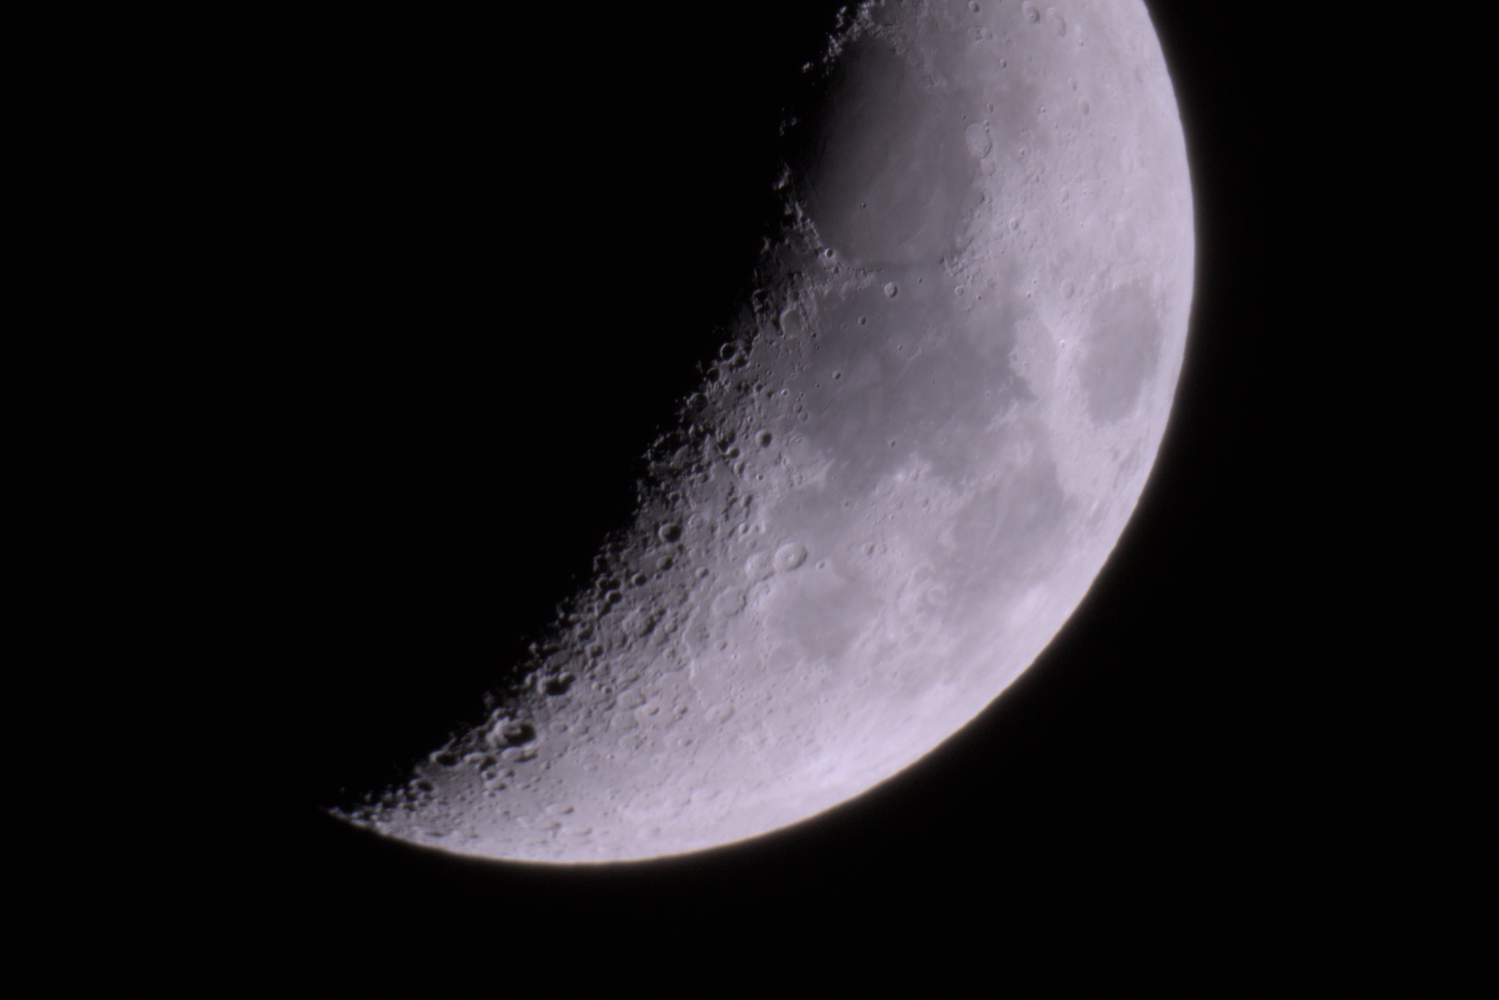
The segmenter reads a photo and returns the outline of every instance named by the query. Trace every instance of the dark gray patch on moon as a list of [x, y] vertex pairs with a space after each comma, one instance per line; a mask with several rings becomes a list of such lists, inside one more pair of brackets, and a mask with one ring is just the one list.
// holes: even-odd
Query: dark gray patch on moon
[[972, 183], [977, 164], [969, 149], [957, 100], [939, 100], [913, 72], [907, 61], [879, 39], [866, 38], [848, 48], [841, 60], [820, 113], [815, 116], [815, 131], [806, 154], [807, 200], [820, 236], [846, 259], [860, 268], [935, 261], [955, 250], [961, 216], [978, 204], [979, 193]]
[[1159, 314], [1146, 289], [1136, 283], [1117, 288], [1108, 293], [1092, 314], [1091, 331], [1085, 338], [1085, 350], [1079, 374], [1086, 396], [1089, 415], [1097, 424], [1117, 420], [1132, 409], [1146, 380], [1153, 374], [1162, 337]]

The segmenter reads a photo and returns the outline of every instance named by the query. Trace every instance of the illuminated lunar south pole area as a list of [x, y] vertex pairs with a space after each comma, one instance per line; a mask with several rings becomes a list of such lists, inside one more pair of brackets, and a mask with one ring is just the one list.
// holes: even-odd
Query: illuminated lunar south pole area
[[896, 774], [965, 725], [1036, 659], [1078, 605], [1124, 529], [1156, 457], [1182, 363], [1193, 287], [1193, 208], [1184, 140], [1167, 66], [1142, 3], [965, 2], [864, 4], [827, 42], [813, 99], [787, 123], [783, 229], [761, 255], [754, 284], [699, 390], [680, 403], [678, 426], [652, 444], [633, 522], [603, 545], [594, 580], [561, 603], [557, 620], [510, 682], [490, 693], [491, 714], [416, 765], [407, 782], [335, 810], [337, 815], [390, 836], [465, 854], [544, 862], [607, 862], [679, 854], [742, 840], [813, 816]]

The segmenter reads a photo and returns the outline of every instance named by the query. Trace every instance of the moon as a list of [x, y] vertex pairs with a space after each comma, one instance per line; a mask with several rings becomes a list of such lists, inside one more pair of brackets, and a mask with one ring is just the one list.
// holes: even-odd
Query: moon
[[486, 699], [483, 714], [413, 767], [406, 781], [333, 810], [337, 816], [392, 837], [463, 854], [548, 863], [628, 861], [691, 852], [743, 840], [814, 816], [898, 773], [964, 726], [1036, 659], [1081, 601], [1135, 508], [1163, 436], [1183, 358], [1193, 286], [1193, 208], [1184, 139], [1162, 50], [1143, 4], [981, 3], [867, 3], [843, 17], [821, 57], [807, 65], [808, 101], [785, 117], [780, 223], [763, 247], [751, 286], [697, 390], [679, 404], [676, 426], [650, 445], [633, 520], [603, 545], [590, 583], [563, 601], [553, 625]]

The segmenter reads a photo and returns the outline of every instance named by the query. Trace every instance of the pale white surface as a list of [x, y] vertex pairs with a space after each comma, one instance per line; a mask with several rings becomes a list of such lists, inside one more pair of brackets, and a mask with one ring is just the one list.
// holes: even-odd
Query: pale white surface
[[1193, 282], [1192, 206], [1184, 143], [1169, 77], [1151, 24], [1140, 2], [1027, 5], [991, 2], [869, 5], [828, 50], [838, 96], [818, 152], [788, 169], [785, 191], [795, 220], [762, 260], [762, 284], [725, 346], [717, 377], [683, 405], [681, 432], [658, 442], [636, 525], [607, 549], [597, 584], [576, 597], [551, 642], [540, 645], [524, 692], [504, 695], [492, 718], [421, 765], [411, 784], [348, 818], [392, 835], [465, 853], [553, 862], [628, 860], [691, 851], [749, 837], [816, 814], [895, 774], [964, 725], [1035, 659], [1078, 604], [1120, 535], [1156, 456], [1182, 361]]

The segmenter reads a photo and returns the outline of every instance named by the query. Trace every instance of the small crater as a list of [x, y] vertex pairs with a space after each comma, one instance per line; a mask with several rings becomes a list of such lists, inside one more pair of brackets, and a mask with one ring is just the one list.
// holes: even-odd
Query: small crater
[[1035, 4], [1027, 0], [1022, 5], [1022, 11], [1024, 16], [1029, 23], [1034, 24], [1038, 23], [1041, 18], [1041, 13]]
[[540, 693], [550, 696], [559, 696], [567, 693], [576, 678], [570, 672], [541, 679], [539, 686]]
[[659, 622], [661, 617], [661, 610], [646, 607], [641, 607], [630, 614], [621, 624], [622, 628], [626, 635], [638, 639], [650, 634]]
[[760, 552], [752, 555], [745, 561], [745, 571], [752, 581], [757, 581], [765, 579], [773, 575], [776, 570], [772, 557], [769, 553]]
[[981, 159], [988, 154], [993, 145], [989, 132], [980, 124], [970, 124], [965, 130], [965, 141], [970, 153], [977, 159]]
[[682, 535], [682, 531], [681, 526], [673, 522], [668, 522], [661, 525], [658, 531], [658, 536], [664, 541], [670, 543], [678, 541]]
[[798, 541], [782, 545], [775, 554], [773, 563], [776, 570], [782, 572], [790, 572], [800, 567], [806, 560], [808, 554], [806, 546]]
[[743, 610], [746, 602], [744, 593], [736, 589], [728, 589], [719, 594], [711, 606], [714, 613], [722, 617], [732, 617]]
[[789, 673], [801, 663], [801, 658], [793, 647], [785, 645], [778, 645], [771, 650], [765, 661], [765, 668], [771, 673], [784, 675]]
[[897, 283], [892, 281], [885, 284], [883, 288], [885, 294], [887, 298], [893, 299], [897, 297], [899, 293], [899, 289]]
[[518, 746], [532, 741], [535, 737], [534, 727], [528, 723], [509, 719], [499, 719], [491, 729], [487, 738], [492, 745], [501, 746]]

